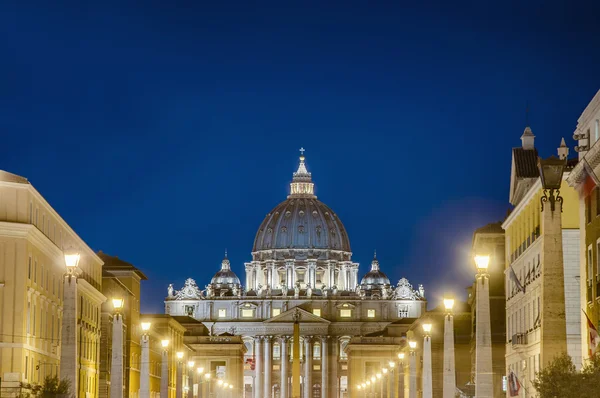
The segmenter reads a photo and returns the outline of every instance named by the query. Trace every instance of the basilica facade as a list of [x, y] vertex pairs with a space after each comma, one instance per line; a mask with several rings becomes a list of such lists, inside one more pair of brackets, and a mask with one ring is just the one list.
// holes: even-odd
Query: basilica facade
[[[291, 366], [294, 322], [299, 319], [302, 397], [347, 398], [351, 390], [352, 378], [388, 363], [389, 358], [377, 354], [372, 356], [363, 354], [353, 360], [351, 345], [360, 346], [368, 336], [384, 336], [387, 328], [393, 325], [409, 325], [426, 311], [425, 293], [422, 284], [415, 288], [404, 278], [393, 284], [382, 270], [375, 255], [369, 271], [359, 279], [359, 263], [353, 262], [349, 237], [343, 224], [335, 212], [316, 198], [311, 173], [307, 171], [303, 154], [290, 186], [290, 194], [265, 217], [256, 234], [250, 261], [245, 264], [244, 285], [233, 271], [226, 255], [212, 280], [201, 289], [193, 279], [188, 279], [178, 291], [170, 284], [165, 303], [165, 313], [175, 316], [187, 316], [205, 326], [207, 335], [218, 341], [224, 339], [241, 340], [243, 361], [212, 358], [219, 364], [217, 368], [199, 354], [191, 354], [196, 363], [202, 363], [205, 369], [214, 369], [217, 376], [240, 388], [238, 396], [261, 398], [291, 398]], [[401, 337], [391, 339], [389, 356], [394, 356], [406, 341]]]

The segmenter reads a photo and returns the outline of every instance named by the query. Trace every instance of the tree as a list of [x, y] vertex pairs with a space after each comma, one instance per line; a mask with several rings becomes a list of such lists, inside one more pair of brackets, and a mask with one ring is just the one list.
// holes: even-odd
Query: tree
[[554, 358], [550, 364], [537, 374], [533, 384], [540, 398], [597, 398], [599, 394], [597, 389], [600, 384], [600, 356], [596, 355], [582, 368], [581, 372], [577, 372], [570, 356], [565, 353]]
[[41, 391], [41, 397], [46, 398], [53, 398], [59, 395], [68, 396], [70, 395], [70, 380], [66, 379], [59, 380], [57, 376], [52, 376], [54, 377], [47, 376], [44, 381]]

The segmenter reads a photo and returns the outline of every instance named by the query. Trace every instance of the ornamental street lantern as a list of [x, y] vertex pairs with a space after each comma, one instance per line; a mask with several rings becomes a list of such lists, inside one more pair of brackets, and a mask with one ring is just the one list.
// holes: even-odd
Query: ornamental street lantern
[[542, 205], [542, 209], [545, 202], [550, 202], [551, 211], [555, 211], [555, 202], [562, 202], [562, 198], [560, 195], [560, 188], [563, 174], [566, 163], [566, 159], [560, 159], [554, 156], [552, 156], [547, 159], [538, 158], [538, 166], [542, 187], [544, 191], [543, 196], [541, 199]]

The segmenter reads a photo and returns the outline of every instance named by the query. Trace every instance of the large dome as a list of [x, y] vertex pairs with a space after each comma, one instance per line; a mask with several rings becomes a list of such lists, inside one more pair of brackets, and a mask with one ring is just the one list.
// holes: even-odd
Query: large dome
[[314, 195], [314, 185], [311, 178], [311, 174], [307, 171], [302, 154], [298, 170], [293, 175], [288, 199], [276, 206], [265, 218], [261, 224], [255, 238], [253, 252], [268, 251], [276, 249], [323, 249], [350, 253], [350, 245], [347, 233], [341, 221], [334, 212]]
[[291, 197], [277, 206], [264, 218], [257, 233], [254, 244], [253, 252], [276, 249], [327, 249], [350, 252], [350, 245], [347, 233], [341, 221], [329, 207], [315, 198]]

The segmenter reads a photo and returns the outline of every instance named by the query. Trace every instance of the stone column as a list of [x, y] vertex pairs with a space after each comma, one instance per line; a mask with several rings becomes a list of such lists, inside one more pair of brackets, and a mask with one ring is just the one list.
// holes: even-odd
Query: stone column
[[262, 382], [264, 374], [263, 351], [262, 336], [256, 336], [254, 341], [255, 341], [254, 351], [255, 359], [255, 369], [254, 392], [254, 398], [262, 398], [263, 390], [263, 384]]
[[294, 288], [295, 278], [293, 270], [294, 261], [292, 260], [287, 260], [285, 261], [286, 269], [286, 284], [289, 290]]
[[264, 339], [264, 398], [272, 398], [272, 343], [272, 336], [265, 336]]
[[312, 398], [312, 387], [313, 381], [312, 382], [313, 359], [313, 344], [311, 336], [305, 336], [305, 361], [304, 384], [304, 398]]
[[[541, 274], [541, 304], [540, 353], [540, 365], [542, 369], [556, 356], [567, 352], [566, 319], [563, 248], [562, 237], [562, 203], [557, 201], [553, 211], [549, 202], [543, 203], [542, 212], [542, 227]], [[549, 195], [554, 195], [551, 190]]]
[[245, 268], [246, 279], [245, 281], [246, 291], [251, 290], [252, 286], [252, 268], [247, 266]]
[[322, 336], [321, 339], [321, 398], [330, 398], [330, 385], [328, 377], [329, 377], [329, 340], [330, 340], [328, 336]]
[[454, 343], [454, 336], [453, 315], [449, 313], [445, 315], [444, 338], [443, 377], [443, 398], [455, 398], [456, 389]]
[[308, 262], [309, 276], [309, 283], [312, 289], [316, 288], [316, 260], [309, 260]]
[[161, 371], [160, 394], [160, 398], [168, 398], [169, 370], [168, 372], [169, 366], [169, 357], [168, 352], [165, 348], [162, 353]]
[[189, 367], [188, 370], [188, 394], [187, 398], [194, 398], [193, 388], [194, 380], [194, 367]]
[[493, 394], [492, 367], [491, 327], [490, 322], [489, 280], [488, 273], [478, 272], [476, 279], [476, 360], [475, 389], [477, 398], [492, 398]]
[[416, 352], [411, 351], [409, 361], [409, 398], [417, 398], [417, 386], [416, 363]]
[[273, 268], [271, 264], [269, 263], [267, 266], [267, 278], [266, 285], [272, 286], [271, 287], [271, 288], [275, 288], [274, 287], [272, 283], [273, 275]]
[[78, 312], [77, 307], [77, 277], [73, 275], [66, 275], [63, 284], [63, 305], [61, 333], [60, 368], [60, 378], [69, 380], [73, 394], [77, 395], [78, 391], [78, 361], [77, 338], [77, 316]]
[[111, 398], [123, 398], [123, 379], [124, 375], [123, 360], [123, 319], [121, 314], [116, 313], [113, 317], [112, 342], [111, 367], [111, 383], [110, 394]]
[[428, 334], [424, 337], [423, 356], [423, 374], [422, 381], [423, 385], [422, 387], [423, 393], [422, 398], [432, 398], [432, 363], [431, 342], [431, 338]]
[[289, 336], [280, 336], [280, 346], [281, 364], [280, 368], [281, 372], [280, 379], [280, 398], [288, 398], [289, 395], [288, 390], [288, 367], [289, 363], [288, 344]]
[[338, 276], [338, 281], [339, 285], [338, 287], [340, 291], [344, 291], [347, 290], [346, 287], [347, 283], [346, 282], [346, 264], [342, 262]]
[[[331, 337], [329, 346], [330, 358], [328, 365], [329, 369], [329, 378], [330, 386], [329, 384], [330, 397], [334, 398], [338, 398], [339, 394], [338, 366], [339, 348], [339, 341], [337, 337]], [[352, 386], [349, 382], [347, 386]], [[349, 363], [347, 368], [350, 369]], [[347, 373], [350, 374], [350, 372]]]
[[179, 359], [177, 363], [176, 374], [176, 398], [183, 398], [183, 362]]
[[140, 398], [150, 398], [150, 388], [149, 384], [150, 380], [149, 371], [149, 365], [150, 361], [149, 356], [149, 337], [147, 333], [144, 333], [141, 338], [141, 353], [140, 376]]

